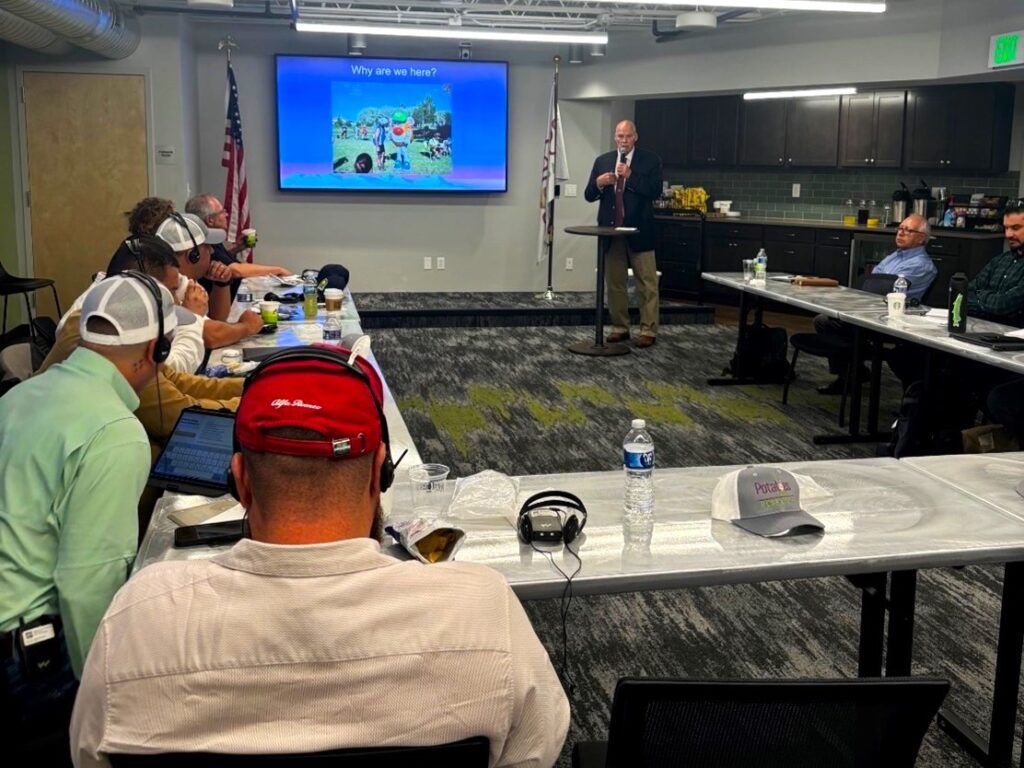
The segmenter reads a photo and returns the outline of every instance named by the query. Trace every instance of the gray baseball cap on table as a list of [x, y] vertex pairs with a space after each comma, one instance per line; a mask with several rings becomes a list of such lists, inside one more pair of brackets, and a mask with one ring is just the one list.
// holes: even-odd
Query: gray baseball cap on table
[[802, 533], [823, 531], [825, 525], [800, 508], [800, 485], [791, 472], [776, 467], [747, 467], [729, 473], [719, 480], [712, 494], [712, 517], [730, 522], [748, 531], [762, 536], [771, 537], [794, 533]]

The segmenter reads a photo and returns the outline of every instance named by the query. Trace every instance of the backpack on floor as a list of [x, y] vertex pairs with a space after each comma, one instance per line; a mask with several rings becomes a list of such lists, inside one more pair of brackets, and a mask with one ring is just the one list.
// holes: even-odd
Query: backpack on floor
[[771, 327], [760, 323], [746, 329], [745, 338], [742, 345], [738, 342], [736, 350], [724, 373], [739, 378], [754, 378], [772, 380], [783, 382], [790, 376], [791, 367], [787, 358], [788, 338], [785, 328]]
[[940, 403], [933, 403], [931, 412], [927, 411], [924, 401], [924, 385], [922, 381], [915, 381], [908, 386], [901, 401], [899, 412], [891, 428], [890, 441], [883, 454], [897, 458], [912, 456], [962, 453], [963, 449], [961, 430], [964, 425], [960, 425]]

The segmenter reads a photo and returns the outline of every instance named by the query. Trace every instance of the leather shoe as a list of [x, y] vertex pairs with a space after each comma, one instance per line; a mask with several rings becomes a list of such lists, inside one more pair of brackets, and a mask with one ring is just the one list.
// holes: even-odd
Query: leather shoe
[[641, 348], [646, 348], [651, 346], [656, 343], [656, 337], [649, 335], [641, 335], [636, 342], [636, 347]]
[[605, 339], [606, 343], [619, 343], [627, 341], [630, 337], [629, 332], [613, 332], [608, 334]]

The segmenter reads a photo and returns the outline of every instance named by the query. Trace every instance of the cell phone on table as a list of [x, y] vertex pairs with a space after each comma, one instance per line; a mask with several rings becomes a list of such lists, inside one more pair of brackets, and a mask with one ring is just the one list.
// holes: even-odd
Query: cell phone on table
[[209, 546], [236, 542], [244, 537], [244, 520], [234, 520], [221, 522], [179, 527], [174, 531], [174, 547], [181, 548], [199, 546]]

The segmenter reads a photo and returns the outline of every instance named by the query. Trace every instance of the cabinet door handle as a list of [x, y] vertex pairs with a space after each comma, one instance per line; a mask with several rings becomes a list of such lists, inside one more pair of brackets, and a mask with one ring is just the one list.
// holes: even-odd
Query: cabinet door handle
[[932, 259], [933, 263], [942, 263], [944, 260], [940, 257], [933, 257]]
[[791, 163], [793, 162], [793, 160], [790, 156], [790, 158], [788, 158], [788, 162]]
[[779, 157], [778, 160], [779, 163], [781, 163], [783, 162], [783, 158], [781, 157]]
[[870, 161], [870, 159], [869, 158], [865, 158], [864, 161], [865, 163], [869, 163]]
[[796, 255], [795, 251], [791, 250], [785, 250], [783, 253], [787, 255]]
[[796, 233], [791, 233], [786, 233], [785, 236], [791, 238], [792, 238], [796, 237]]

